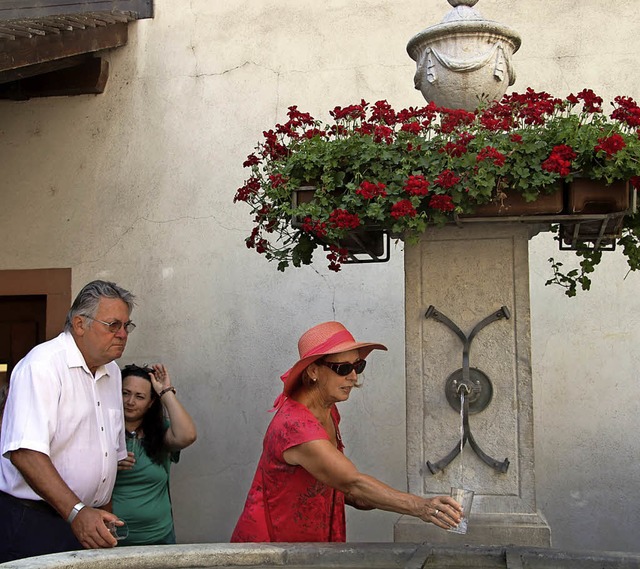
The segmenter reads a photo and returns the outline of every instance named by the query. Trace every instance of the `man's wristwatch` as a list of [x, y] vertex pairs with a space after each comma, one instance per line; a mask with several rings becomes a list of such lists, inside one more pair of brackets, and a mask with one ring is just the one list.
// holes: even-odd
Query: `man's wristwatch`
[[79, 502], [78, 503], [74, 505], [67, 519], [67, 523], [71, 524], [80, 511], [85, 507], [85, 503]]

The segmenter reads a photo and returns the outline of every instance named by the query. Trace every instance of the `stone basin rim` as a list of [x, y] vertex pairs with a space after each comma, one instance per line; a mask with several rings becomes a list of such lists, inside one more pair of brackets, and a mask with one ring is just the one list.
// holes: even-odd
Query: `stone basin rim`
[[396, 568], [421, 569], [428, 561], [430, 567], [455, 567], [451, 563], [459, 560], [462, 567], [481, 566], [467, 564], [472, 560], [495, 567], [542, 569], [559, 568], [584, 569], [608, 568], [631, 569], [640, 568], [640, 553], [584, 551], [574, 552], [543, 548], [504, 546], [442, 546], [423, 543], [361, 543], [319, 544], [315, 543], [279, 544], [245, 544], [209, 543], [117, 548], [106, 550], [86, 550], [35, 557], [2, 564], [2, 569], [112, 569], [125, 567], [135, 569], [158, 569], [220, 567], [283, 567], [290, 566], [315, 568], [338, 567]]

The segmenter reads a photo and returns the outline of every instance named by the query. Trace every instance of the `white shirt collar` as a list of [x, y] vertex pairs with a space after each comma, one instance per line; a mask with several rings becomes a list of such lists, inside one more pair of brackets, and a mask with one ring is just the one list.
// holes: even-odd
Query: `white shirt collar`
[[[76, 367], [81, 367], [88, 373], [93, 376], [90, 371], [83, 356], [76, 343], [74, 338], [70, 332], [66, 331], [63, 334], [63, 339], [65, 343], [65, 347], [67, 364], [70, 369]], [[108, 372], [105, 365], [101, 365], [97, 369], [94, 377], [96, 381], [105, 376], [109, 376]]]

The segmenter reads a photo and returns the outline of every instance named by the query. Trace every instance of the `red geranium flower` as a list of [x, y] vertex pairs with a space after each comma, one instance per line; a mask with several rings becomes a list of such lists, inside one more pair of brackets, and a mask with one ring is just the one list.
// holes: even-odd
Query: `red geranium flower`
[[624, 123], [631, 127], [640, 127], [640, 109], [633, 99], [629, 97], [618, 96], [614, 100], [617, 106], [617, 108], [612, 112], [611, 117], [613, 119]]
[[305, 217], [303, 221], [302, 228], [303, 231], [313, 234], [320, 238], [326, 237], [327, 232], [326, 223], [315, 220], [309, 217]]
[[422, 128], [421, 124], [417, 122], [407, 122], [402, 125], [400, 130], [404, 132], [407, 132], [418, 135], [421, 132]]
[[409, 194], [412, 195], [427, 195], [429, 190], [429, 183], [423, 175], [412, 175], [408, 177], [403, 189]]
[[372, 199], [379, 196], [382, 197], [386, 197], [387, 195], [386, 190], [385, 192], [386, 185], [382, 183], [375, 184], [367, 181], [363, 181], [358, 188], [355, 193], [360, 195], [366, 199]]
[[254, 155], [256, 154], [250, 154], [247, 158], [247, 160], [243, 163], [243, 167], [250, 167], [254, 165], [260, 164], [260, 160]]
[[542, 163], [541, 168], [550, 172], [555, 172], [563, 176], [567, 176], [571, 171], [571, 161], [576, 158], [576, 153], [570, 146], [564, 145], [558, 145], [553, 148], [549, 158]]
[[447, 170], [442, 171], [435, 181], [441, 188], [446, 189], [451, 188], [462, 179], [449, 169], [445, 169]]
[[611, 157], [626, 146], [626, 144], [623, 138], [620, 134], [615, 133], [608, 137], [603, 137], [598, 139], [598, 144], [594, 147], [594, 151], [597, 152], [602, 151], [606, 153], [608, 157]]
[[429, 202], [429, 207], [445, 212], [454, 210], [455, 206], [450, 195], [432, 195]]
[[271, 183], [274, 188], [280, 187], [281, 186], [285, 184], [287, 180], [280, 174], [274, 174], [268, 176]]
[[504, 154], [500, 153], [495, 147], [487, 146], [480, 150], [476, 158], [476, 162], [482, 162], [489, 159], [497, 166], [503, 166], [505, 162], [506, 158]]
[[245, 185], [238, 189], [234, 198], [234, 203], [241, 201], [247, 201], [253, 195], [257, 194], [261, 188], [259, 179], [255, 177], [251, 177], [246, 181]]
[[334, 245], [329, 245], [329, 253], [327, 254], [327, 258], [330, 262], [328, 266], [329, 269], [335, 272], [339, 272], [341, 269], [341, 264], [345, 263], [348, 259], [348, 253], [347, 249]]
[[374, 140], [377, 142], [381, 142], [383, 141], [389, 144], [393, 141], [393, 129], [387, 126], [383, 125], [376, 125], [374, 131]]
[[391, 210], [390, 215], [395, 219], [407, 216], [411, 217], [415, 217], [417, 213], [413, 205], [410, 200], [406, 199], [405, 200], [401, 200], [393, 204]]
[[352, 214], [343, 209], [334, 209], [329, 216], [329, 223], [335, 228], [355, 229], [361, 224], [358, 214]]

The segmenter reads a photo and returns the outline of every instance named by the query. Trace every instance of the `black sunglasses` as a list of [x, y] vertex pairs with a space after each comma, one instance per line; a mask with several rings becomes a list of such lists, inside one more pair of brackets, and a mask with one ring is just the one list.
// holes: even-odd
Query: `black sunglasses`
[[339, 375], [344, 377], [350, 374], [354, 369], [357, 374], [362, 373], [366, 366], [366, 360], [360, 359], [353, 363], [345, 362], [329, 362], [322, 360], [318, 362], [319, 364], [329, 368], [335, 373]]

